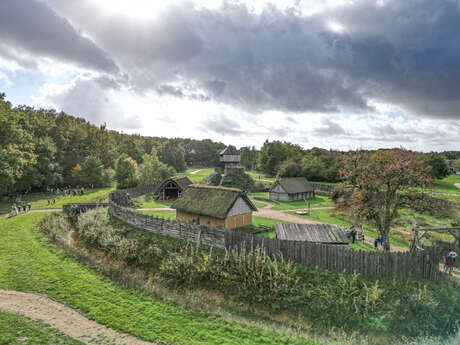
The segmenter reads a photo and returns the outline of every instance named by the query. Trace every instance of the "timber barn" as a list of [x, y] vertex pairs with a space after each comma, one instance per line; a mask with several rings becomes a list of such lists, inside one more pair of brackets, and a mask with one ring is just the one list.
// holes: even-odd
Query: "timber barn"
[[226, 175], [230, 172], [236, 171], [240, 171], [241, 170], [240, 165], [240, 152], [234, 146], [230, 145], [220, 152], [219, 157], [220, 162], [222, 170], [223, 170], [223, 174]]
[[176, 218], [179, 220], [210, 226], [227, 229], [232, 229], [246, 225], [252, 224], [252, 212], [258, 210], [249, 199], [246, 194], [239, 189], [195, 184], [191, 184], [180, 197], [170, 206], [176, 210]]
[[193, 183], [186, 177], [177, 177], [175, 178], [171, 178], [164, 181], [158, 186], [156, 190], [156, 194], [158, 195], [157, 200], [171, 200], [176, 199], [181, 196], [181, 195], [189, 185]]
[[271, 200], [288, 201], [303, 200], [315, 197], [314, 189], [310, 183], [303, 177], [297, 177], [295, 178], [284, 178], [275, 182], [271, 188], [269, 192], [269, 199]]
[[350, 243], [343, 230], [338, 225], [332, 224], [298, 224], [276, 223], [275, 225], [276, 235], [277, 239], [281, 240], [298, 241], [308, 242], [322, 244], [344, 245]]

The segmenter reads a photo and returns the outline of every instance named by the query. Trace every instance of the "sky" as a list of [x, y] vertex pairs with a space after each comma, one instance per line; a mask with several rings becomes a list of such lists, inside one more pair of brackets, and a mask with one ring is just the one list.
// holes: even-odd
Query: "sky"
[[192, 1], [110, 0], [0, 0], [0, 89], [13, 104], [56, 109], [118, 131], [153, 136], [209, 139], [239, 146], [261, 146], [266, 139], [288, 141], [307, 148], [318, 147], [343, 150], [401, 147], [421, 151], [460, 150], [460, 0], [259, 0], [237, 1], [211, 0]]

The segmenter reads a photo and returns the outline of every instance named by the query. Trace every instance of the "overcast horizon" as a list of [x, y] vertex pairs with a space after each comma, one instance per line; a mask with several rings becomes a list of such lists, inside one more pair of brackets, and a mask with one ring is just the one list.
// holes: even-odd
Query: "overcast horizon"
[[109, 129], [150, 136], [210, 139], [237, 146], [261, 146], [266, 139], [288, 141], [306, 148], [318, 147], [343, 150], [402, 147], [419, 151], [460, 150], [460, 0], [376, 1], [327, 0], [319, 1], [285, 0], [222, 1], [218, 0], [170, 1], [165, 5], [147, 0], [75, 1], [43, 0], [1, 0], [0, 5], [0, 90], [12, 104], [54, 108], [85, 119], [97, 125], [106, 123]]

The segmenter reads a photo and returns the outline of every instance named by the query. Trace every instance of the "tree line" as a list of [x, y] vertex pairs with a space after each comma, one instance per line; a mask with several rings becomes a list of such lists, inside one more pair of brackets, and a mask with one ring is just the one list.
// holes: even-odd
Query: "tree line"
[[[105, 125], [95, 126], [83, 119], [50, 109], [37, 109], [26, 106], [13, 107], [5, 98], [5, 94], [0, 94], [0, 197], [9, 196], [36, 191], [44, 191], [47, 187], [66, 186], [88, 186], [101, 187], [111, 185], [114, 178], [121, 187], [150, 182], [185, 170], [187, 165], [214, 166], [218, 164], [218, 154], [226, 145], [209, 140], [173, 139], [124, 134], [107, 129]], [[135, 175], [128, 175], [135, 168]]]
[[[245, 147], [241, 149], [241, 165], [247, 169], [252, 170], [260, 171], [272, 177], [305, 177], [309, 180], [313, 181], [336, 182], [341, 181], [340, 170], [344, 168], [346, 152], [322, 149], [322, 148], [303, 149], [301, 146], [287, 142], [275, 141], [270, 141], [266, 140], [259, 151], [254, 147]], [[421, 160], [427, 168], [428, 175], [435, 179], [443, 178], [449, 175], [449, 169], [446, 160], [446, 154], [432, 152], [430, 153], [416, 153], [417, 159]], [[451, 157], [453, 153], [451, 151], [448, 156]]]
[[[208, 139], [200, 140], [130, 135], [107, 129], [105, 125], [96, 126], [83, 119], [50, 109], [37, 109], [26, 106], [13, 107], [10, 102], [5, 100], [5, 95], [0, 93], [0, 197], [44, 190], [48, 187], [65, 186], [92, 186], [97, 187], [108, 186], [115, 180], [119, 188], [131, 187], [139, 184], [154, 183], [164, 178], [185, 170], [187, 166], [199, 166], [214, 167], [219, 165], [219, 153], [226, 145]], [[260, 171], [270, 176], [289, 177], [304, 176], [313, 181], [340, 182], [339, 170], [344, 166], [343, 152], [318, 148], [305, 149], [298, 145], [287, 142], [266, 140], [260, 150], [253, 147], [245, 147], [241, 149], [241, 165], [247, 169]], [[449, 171], [445, 159], [454, 157], [456, 152], [446, 152], [445, 154], [431, 153], [417, 155], [430, 168], [428, 173], [434, 178], [441, 178], [448, 175]]]

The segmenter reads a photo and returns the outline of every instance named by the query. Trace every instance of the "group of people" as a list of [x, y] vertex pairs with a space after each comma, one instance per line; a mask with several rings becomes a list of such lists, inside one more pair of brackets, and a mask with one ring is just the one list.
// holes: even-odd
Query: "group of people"
[[61, 194], [65, 196], [69, 195], [75, 196], [79, 195], [83, 195], [85, 191], [84, 187], [78, 187], [74, 188], [68, 187], [61, 188], [57, 187], [58, 188], [50, 187], [52, 188], [47, 187], [47, 192], [50, 194], [56, 194], [60, 195]]
[[445, 273], [452, 274], [456, 259], [457, 255], [457, 254], [453, 249], [449, 249], [449, 254], [448, 252], [447, 256], [443, 256], [444, 268]]
[[346, 226], [341, 227], [344, 232], [346, 237], [351, 240], [352, 243], [355, 243], [357, 237], [364, 241], [364, 228], [362, 224], [359, 227], [352, 224], [348, 230]]
[[31, 204], [26, 204], [20, 205], [15, 203], [15, 204], [12, 205], [12, 209], [11, 216], [16, 215], [20, 214], [22, 209], [24, 213], [25, 213], [31, 210]]

